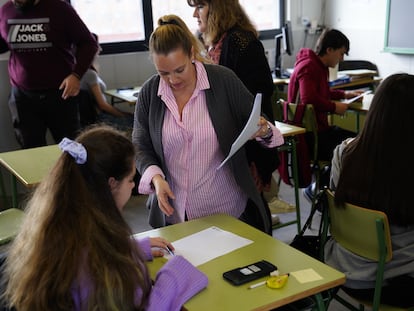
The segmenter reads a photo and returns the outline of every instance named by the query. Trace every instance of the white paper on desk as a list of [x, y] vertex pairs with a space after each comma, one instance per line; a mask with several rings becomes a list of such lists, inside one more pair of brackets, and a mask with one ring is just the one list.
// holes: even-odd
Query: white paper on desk
[[138, 94], [141, 88], [140, 87], [138, 88], [128, 89], [118, 90], [117, 92], [122, 95], [125, 96], [133, 98], [134, 97], [138, 97]]
[[227, 157], [225, 158], [217, 169], [220, 169], [231, 157], [233, 155], [252, 137], [254, 133], [258, 131], [260, 127], [258, 124], [259, 118], [261, 114], [261, 104], [262, 94], [258, 93], [255, 98], [253, 108], [248, 120], [243, 130], [234, 142]]
[[230, 232], [221, 229], [214, 226], [173, 242], [172, 243], [175, 249], [175, 254], [181, 255], [189, 261], [195, 266], [197, 266], [207, 262], [217, 257], [221, 256], [237, 249], [253, 243], [254, 242]]
[[365, 92], [360, 94], [361, 95], [356, 96], [352, 98], [341, 101], [342, 102], [348, 104], [350, 104], [355, 101], [362, 97], [371, 93], [373, 91], [369, 90]]

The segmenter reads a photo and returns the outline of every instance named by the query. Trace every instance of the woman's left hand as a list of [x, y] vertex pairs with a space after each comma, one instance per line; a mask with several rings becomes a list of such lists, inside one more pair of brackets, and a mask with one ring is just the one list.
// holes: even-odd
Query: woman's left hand
[[262, 138], [268, 137], [272, 131], [272, 130], [268, 124], [268, 122], [264, 117], [260, 117], [257, 125], [260, 126], [259, 130], [253, 135], [252, 139], [257, 137]]

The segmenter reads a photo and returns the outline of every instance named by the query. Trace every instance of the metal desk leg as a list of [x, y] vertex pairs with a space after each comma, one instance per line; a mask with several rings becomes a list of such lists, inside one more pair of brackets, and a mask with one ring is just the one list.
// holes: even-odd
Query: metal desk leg
[[293, 163], [292, 167], [294, 182], [294, 189], [296, 208], [296, 212], [297, 222], [298, 234], [301, 230], [301, 220], [300, 209], [299, 190], [298, 186], [299, 184], [298, 169], [297, 162], [297, 158], [296, 141], [295, 137], [291, 137], [289, 141], [289, 143], [291, 147], [292, 155], [292, 159]]
[[11, 177], [11, 181], [12, 195], [12, 207], [17, 208], [18, 208], [17, 190], [17, 182], [16, 175], [15, 177], [12, 173]]
[[6, 190], [4, 184], [3, 176], [0, 168], [0, 189], [2, 197], [3, 197], [4, 209], [9, 208], [9, 203], [7, 197]]
[[360, 114], [358, 111], [356, 114], [356, 133], [359, 133], [360, 127]]
[[322, 297], [322, 295], [323, 294], [319, 293], [315, 295], [314, 295], [316, 302], [316, 310], [321, 311], [326, 311], [327, 308]]
[[301, 226], [300, 205], [299, 195], [298, 180], [299, 180], [298, 173], [297, 160], [296, 141], [295, 137], [289, 136], [285, 138], [285, 144], [279, 147], [279, 151], [286, 151], [291, 152], [292, 158], [292, 170], [293, 176], [294, 190], [296, 209], [296, 220], [289, 221], [285, 223], [281, 223], [272, 226], [272, 229], [276, 229], [291, 225], [297, 223], [298, 234], [301, 230]]

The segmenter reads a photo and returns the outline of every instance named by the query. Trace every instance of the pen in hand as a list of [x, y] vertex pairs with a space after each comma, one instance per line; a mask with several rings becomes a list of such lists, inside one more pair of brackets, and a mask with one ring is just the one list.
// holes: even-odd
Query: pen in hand
[[167, 245], [166, 248], [168, 252], [171, 256], [174, 256], [175, 255], [173, 250]]

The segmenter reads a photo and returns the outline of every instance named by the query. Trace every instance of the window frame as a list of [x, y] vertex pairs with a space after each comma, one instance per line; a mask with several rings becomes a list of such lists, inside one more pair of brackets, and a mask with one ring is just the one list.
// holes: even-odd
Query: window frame
[[[152, 2], [152, 0], [141, 0], [143, 9], [144, 27], [145, 39], [138, 41], [121, 42], [101, 43], [100, 45], [103, 50], [99, 53], [102, 55], [118, 54], [127, 53], [137, 52], [148, 51], [148, 44], [149, 38], [153, 30]], [[262, 31], [259, 32], [259, 39], [262, 40], [274, 39], [275, 36], [281, 32], [281, 28], [277, 28], [279, 29], [274, 29]], [[279, 10], [281, 25], [285, 24], [286, 14], [286, 0], [280, 0], [279, 5]], [[65, 0], [70, 3], [70, 0]]]

